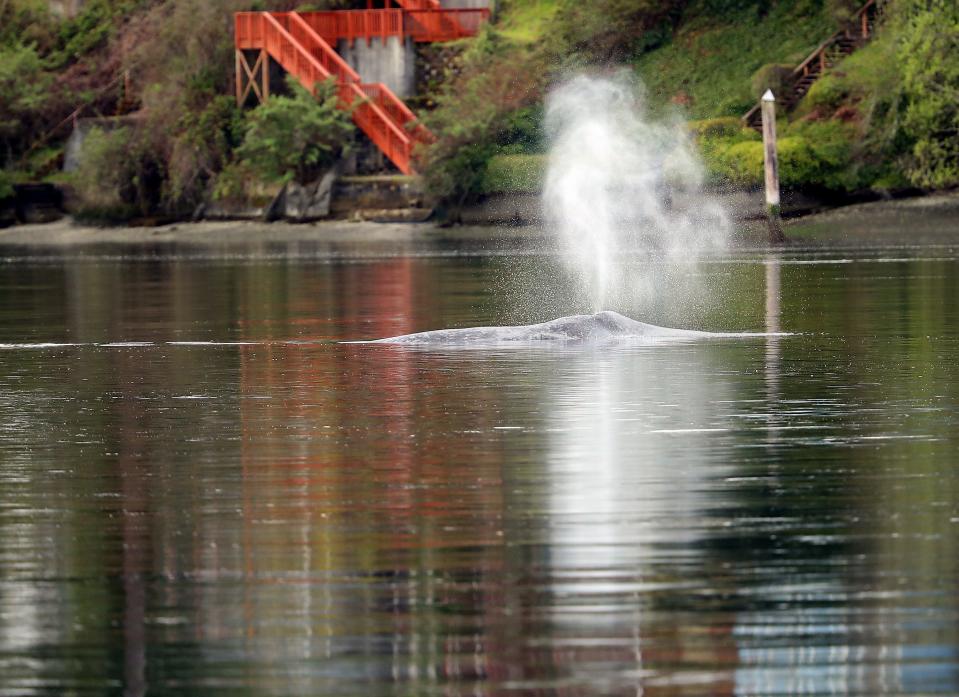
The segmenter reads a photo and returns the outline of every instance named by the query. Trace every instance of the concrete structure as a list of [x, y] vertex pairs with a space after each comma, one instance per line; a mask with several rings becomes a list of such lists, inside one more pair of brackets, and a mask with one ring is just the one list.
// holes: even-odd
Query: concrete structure
[[385, 83], [399, 98], [405, 98], [415, 95], [415, 73], [416, 55], [412, 37], [389, 36], [366, 39], [342, 40], [337, 42], [337, 52], [360, 76], [364, 83]]
[[93, 129], [109, 132], [121, 128], [135, 125], [140, 117], [136, 114], [126, 115], [127, 116], [82, 118], [75, 120], [72, 132], [65, 145], [63, 171], [68, 172], [74, 172], [78, 170], [81, 162], [83, 149], [86, 138]]

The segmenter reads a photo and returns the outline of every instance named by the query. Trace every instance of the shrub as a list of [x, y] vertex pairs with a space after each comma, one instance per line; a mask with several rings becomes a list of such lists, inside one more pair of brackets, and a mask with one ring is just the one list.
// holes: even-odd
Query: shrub
[[487, 25], [463, 55], [460, 75], [447, 84], [436, 100], [437, 108], [427, 117], [427, 125], [439, 136], [436, 142], [418, 153], [419, 167], [429, 191], [437, 197], [461, 203], [484, 192], [487, 164], [494, 155], [506, 153], [515, 154], [537, 150], [541, 147], [540, 106], [547, 75], [543, 54], [535, 50], [520, 49], [507, 51], [502, 37]]
[[349, 113], [339, 108], [335, 81], [317, 84], [315, 97], [290, 76], [288, 83], [292, 96], [274, 96], [251, 113], [248, 119], [243, 142], [236, 152], [238, 160], [256, 174], [267, 179], [278, 180], [293, 179], [301, 183], [313, 181], [340, 158], [349, 148], [354, 132], [354, 128]]
[[56, 28], [48, 7], [48, 3], [43, 0], [8, 0], [0, 4], [0, 46], [8, 46], [19, 43], [35, 46], [40, 53], [44, 53], [54, 45], [56, 38]]
[[849, 88], [844, 77], [831, 74], [827, 74], [812, 84], [804, 99], [804, 105], [810, 109], [817, 109], [831, 113], [837, 109], [849, 96]]
[[716, 156], [711, 162], [714, 168], [713, 176], [735, 185], [751, 188], [760, 185], [763, 180], [763, 146], [761, 142], [753, 141], [744, 141], [734, 143], [723, 149], [718, 149]]
[[0, 201], [7, 199], [12, 198], [14, 194], [13, 183], [12, 177], [4, 171], [0, 169]]
[[806, 184], [817, 185], [832, 190], [848, 190], [856, 188], [859, 184], [856, 174], [852, 166], [853, 143], [856, 137], [856, 126], [836, 121], [798, 122], [786, 130], [786, 138], [780, 139], [780, 158], [784, 184], [795, 186]]
[[33, 46], [14, 44], [7, 47], [0, 47], [0, 146], [0, 163], [11, 158], [14, 153], [24, 149], [26, 139], [42, 128], [38, 113], [50, 98], [51, 77], [43, 71], [42, 59]]
[[900, 30], [898, 57], [901, 65], [903, 88], [906, 104], [903, 126], [913, 142], [908, 174], [913, 183], [922, 186], [942, 187], [959, 184], [959, 50], [959, 6], [952, 0], [904, 0], [896, 5]]
[[[846, 58], [825, 76], [814, 84], [794, 113], [801, 121], [814, 120], [818, 123], [831, 119], [847, 141], [849, 163], [843, 176], [845, 186], [873, 186], [879, 188], [900, 187], [907, 184], [902, 174], [910, 169], [905, 157], [912, 147], [912, 141], [903, 127], [903, 118], [906, 105], [898, 57], [899, 29], [894, 21], [880, 25], [878, 35], [867, 45]], [[839, 142], [834, 137], [820, 133], [812, 142]], [[810, 127], [797, 123], [793, 128], [798, 132]]]
[[515, 192], [537, 192], [542, 189], [543, 179], [546, 164], [544, 155], [498, 155], [491, 158], [486, 167], [483, 189], [484, 193]]
[[783, 95], [791, 85], [791, 79], [794, 68], [791, 64], [771, 63], [763, 66], [752, 75], [751, 82], [752, 93], [758, 99], [768, 88], [776, 95]]
[[159, 207], [165, 173], [162, 161], [149, 141], [144, 139], [142, 131], [129, 125], [108, 131], [97, 128], [92, 128], [85, 138], [78, 169], [71, 178], [78, 200], [77, 214], [81, 217], [115, 221], [155, 212]]
[[838, 23], [842, 24], [850, 21], [854, 14], [863, 4], [862, 0], [827, 0], [826, 4], [830, 14]]
[[106, 44], [118, 22], [127, 17], [135, 10], [146, 4], [146, 0], [88, 0], [84, 5], [82, 10], [77, 16], [62, 23], [59, 30], [59, 41], [60, 47], [51, 58], [51, 65], [56, 67], [68, 62], [78, 60], [98, 48]]
[[168, 159], [169, 181], [165, 189], [165, 197], [168, 205], [173, 208], [192, 205], [205, 194], [209, 184], [226, 165], [235, 149], [242, 141], [244, 125], [241, 112], [232, 96], [221, 95], [212, 99], [198, 112], [186, 112], [178, 123], [172, 139]]
[[[852, 140], [854, 136], [854, 128], [846, 124], [831, 122], [801, 123], [784, 128], [778, 143], [780, 181], [783, 187], [792, 188], [807, 186], [819, 186], [832, 190], [848, 190], [856, 187], [858, 183], [855, 170], [851, 166]], [[709, 180], [715, 183], [725, 183], [748, 188], [762, 185], [764, 175], [764, 149], [758, 134], [750, 130], [728, 137], [707, 138], [700, 142]]]
[[[740, 134], [745, 128], [742, 119], [738, 117], [731, 116], [689, 121], [687, 126], [691, 133], [699, 139], [722, 138], [731, 138]], [[755, 133], [750, 129], [750, 133]]]

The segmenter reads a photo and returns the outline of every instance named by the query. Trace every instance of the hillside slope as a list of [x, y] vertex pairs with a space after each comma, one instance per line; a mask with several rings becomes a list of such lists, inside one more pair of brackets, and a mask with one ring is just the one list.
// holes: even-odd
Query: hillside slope
[[[577, 69], [607, 70], [616, 65], [629, 65], [646, 86], [652, 110], [678, 113], [690, 120], [713, 183], [755, 187], [761, 180], [762, 154], [758, 134], [742, 128], [739, 119], [767, 87], [779, 66], [795, 66], [859, 8], [861, 0], [665, 0], [601, 0], [587, 5], [569, 0], [503, 0], [495, 29], [487, 36], [487, 50], [467, 56], [467, 69], [441, 102], [437, 123], [456, 121], [466, 138], [436, 146], [431, 163], [440, 193], [464, 199], [479, 192], [537, 189], [541, 171], [542, 135], [533, 128], [517, 128], [516, 114], [536, 115], [547, 87]], [[959, 4], [945, 0], [898, 0], [885, 3], [876, 41], [833, 67], [791, 114], [781, 114], [781, 159], [784, 186], [840, 193], [868, 188], [945, 187], [959, 184], [958, 116], [959, 108]], [[511, 91], [482, 90], [484, 118], [473, 123], [459, 96], [468, 95], [486, 70], [498, 70], [502, 65], [536, 83], [518, 103]]]

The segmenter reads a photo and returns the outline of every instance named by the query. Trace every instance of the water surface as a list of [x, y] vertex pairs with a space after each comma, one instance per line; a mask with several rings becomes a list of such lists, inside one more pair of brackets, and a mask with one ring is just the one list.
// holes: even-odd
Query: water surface
[[437, 328], [550, 319], [556, 309], [536, 304], [544, 286], [522, 278], [551, 278], [553, 260], [533, 254], [393, 254], [379, 258], [313, 254], [210, 258], [176, 251], [13, 255], [0, 270], [0, 694], [456, 695], [957, 694], [959, 688], [959, 253], [948, 246], [927, 250], [905, 247], [767, 254], [740, 252], [699, 267], [713, 302], [663, 302], [635, 319], [721, 331], [788, 331], [795, 336], [648, 346], [451, 351], [335, 343]]

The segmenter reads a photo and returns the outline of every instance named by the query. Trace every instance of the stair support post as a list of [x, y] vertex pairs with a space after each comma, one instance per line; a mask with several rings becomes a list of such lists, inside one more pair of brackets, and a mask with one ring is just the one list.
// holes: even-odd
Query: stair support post
[[780, 244], [785, 241], [781, 223], [781, 208], [776, 125], [775, 97], [771, 90], [767, 90], [762, 97], [761, 103], [764, 157], [765, 200], [770, 244]]
[[251, 67], [243, 50], [237, 49], [235, 53], [236, 85], [236, 92], [237, 104], [242, 107], [246, 102], [251, 92], [257, 97], [259, 103], [263, 103], [269, 96], [269, 56], [265, 50], [259, 50], [256, 61]]

